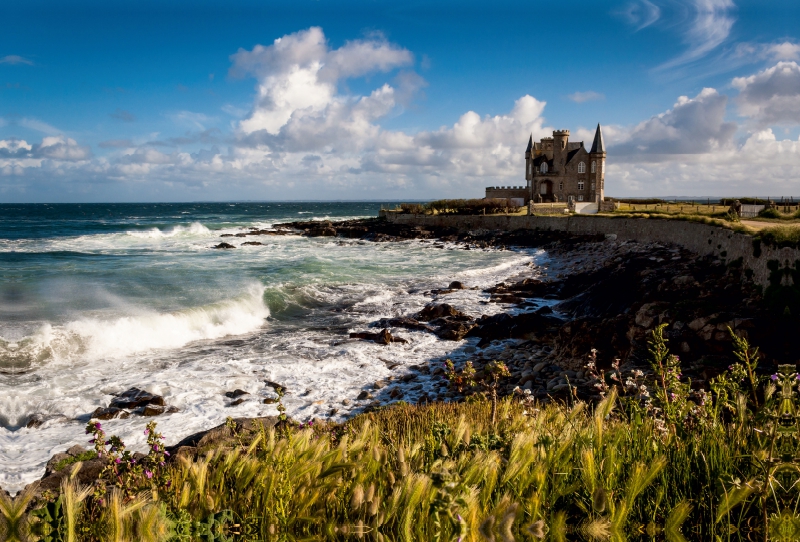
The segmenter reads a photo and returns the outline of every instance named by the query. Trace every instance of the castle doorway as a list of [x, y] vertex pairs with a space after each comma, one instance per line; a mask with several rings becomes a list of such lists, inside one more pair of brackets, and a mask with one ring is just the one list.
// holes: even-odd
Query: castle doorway
[[542, 197], [552, 195], [553, 191], [552, 190], [552, 182], [548, 180], [540, 181], [540, 189], [539, 193]]

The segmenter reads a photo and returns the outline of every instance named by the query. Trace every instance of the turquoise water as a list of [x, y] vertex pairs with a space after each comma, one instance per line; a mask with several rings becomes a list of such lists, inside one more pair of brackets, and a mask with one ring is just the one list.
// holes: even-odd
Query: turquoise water
[[[50, 455], [74, 444], [85, 444], [82, 428], [95, 408], [107, 405], [114, 395], [134, 385], [162, 395], [179, 412], [158, 417], [159, 426], [171, 441], [222, 422], [226, 417], [274, 415], [274, 406], [262, 403], [272, 392], [264, 379], [286, 384], [288, 413], [298, 418], [341, 416], [365, 404], [355, 400], [359, 392], [374, 381], [403, 371], [405, 367], [462, 351], [466, 343], [444, 342], [429, 334], [399, 330], [411, 342], [387, 347], [348, 339], [349, 332], [366, 330], [378, 318], [412, 314], [433, 298], [429, 291], [457, 280], [478, 288], [449, 295], [447, 301], [475, 316], [500, 310], [479, 289], [526, 272], [539, 256], [529, 252], [437, 248], [431, 240], [382, 243], [291, 235], [223, 239], [238, 246], [232, 250], [213, 250], [223, 233], [236, 233], [285, 221], [375, 217], [379, 203], [191, 203], [173, 204], [0, 205], [0, 486], [13, 491], [40, 476]], [[108, 431], [122, 435], [134, 447], [142, 442], [143, 417], [108, 421]], [[223, 392], [239, 388], [251, 393], [242, 404], [232, 407]], [[423, 389], [410, 391], [407, 400], [430, 389], [426, 383]], [[263, 242], [264, 246], [240, 246], [251, 239]], [[38, 427], [26, 427], [32, 419], [44, 422]]]

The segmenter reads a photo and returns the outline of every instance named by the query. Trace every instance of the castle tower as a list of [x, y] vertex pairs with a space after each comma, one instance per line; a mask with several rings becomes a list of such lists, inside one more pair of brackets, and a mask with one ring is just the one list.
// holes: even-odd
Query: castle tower
[[567, 147], [570, 133], [569, 130], [555, 130], [553, 133], [553, 164], [555, 172], [563, 172], [567, 155]]
[[533, 173], [533, 147], [532, 134], [531, 134], [525, 153], [526, 165], [525, 174], [525, 178], [527, 182], [528, 200], [532, 199]]
[[590, 152], [590, 162], [591, 196], [596, 202], [600, 202], [604, 201], [604, 175], [606, 154], [600, 124], [598, 123], [592, 146]]

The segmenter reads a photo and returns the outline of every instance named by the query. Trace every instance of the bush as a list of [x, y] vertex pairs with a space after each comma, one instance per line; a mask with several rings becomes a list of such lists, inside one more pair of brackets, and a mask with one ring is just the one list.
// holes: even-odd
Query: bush
[[502, 213], [506, 212], [513, 213], [519, 211], [519, 206], [510, 204], [508, 199], [500, 198], [492, 199], [486, 198], [481, 199], [447, 199], [432, 201], [425, 205], [425, 210], [430, 213], [443, 214], [470, 215], [489, 214]]
[[795, 247], [800, 246], [800, 228], [788, 226], [778, 226], [770, 228], [766, 228], [758, 234], [764, 245], [771, 246], [778, 246], [779, 248], [788, 247]]
[[758, 217], [763, 218], [772, 218], [779, 219], [784, 218], [783, 214], [778, 211], [777, 209], [773, 208], [766, 208], [758, 213]]

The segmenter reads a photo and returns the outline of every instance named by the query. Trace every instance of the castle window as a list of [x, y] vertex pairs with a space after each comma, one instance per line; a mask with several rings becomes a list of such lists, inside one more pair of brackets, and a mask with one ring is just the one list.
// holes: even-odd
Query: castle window
[[579, 181], [578, 184], [578, 190], [584, 190], [585, 185], [584, 181]]
[[563, 191], [563, 182], [560, 182], [559, 185], [559, 191]]
[[596, 162], [594, 161], [592, 161], [591, 166], [591, 172], [594, 173], [596, 172]]
[[543, 162], [540, 167], [540, 172], [543, 174], [547, 173], [548, 169], [548, 166], [546, 162]]
[[591, 184], [591, 190], [594, 191], [595, 191], [596, 187], [596, 185], [593, 181]]
[[533, 171], [533, 165], [531, 161], [529, 164], [529, 174], [532, 175]]
[[586, 170], [586, 166], [584, 162], [580, 162], [578, 165], [578, 173], [585, 173]]
[[578, 195], [577, 199], [579, 200], [577, 201], [582, 201], [584, 200], [584, 196], [582, 195]]

